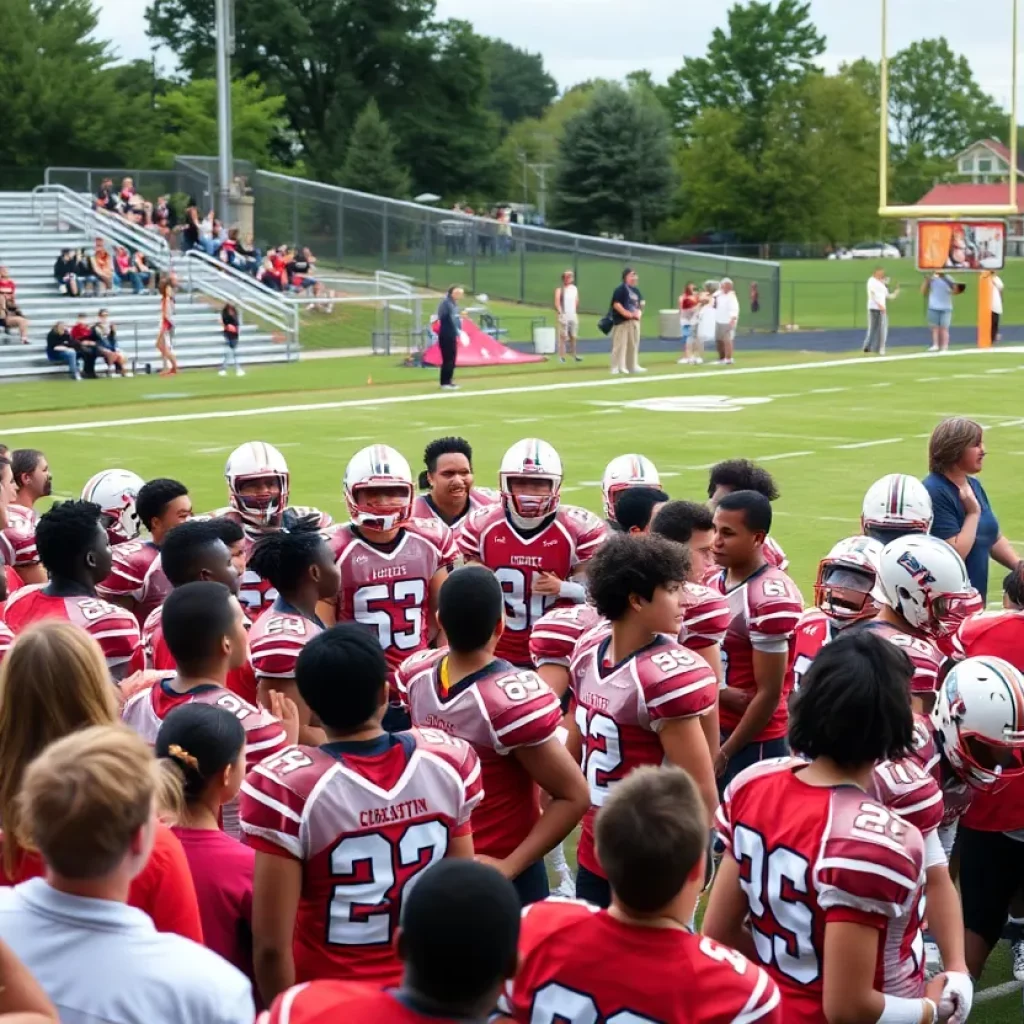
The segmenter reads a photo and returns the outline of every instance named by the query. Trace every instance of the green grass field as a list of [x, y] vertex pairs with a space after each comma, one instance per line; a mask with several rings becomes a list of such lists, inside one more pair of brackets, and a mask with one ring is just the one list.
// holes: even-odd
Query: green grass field
[[[344, 516], [340, 480], [351, 453], [374, 440], [394, 445], [418, 468], [423, 445], [438, 435], [460, 433], [475, 445], [477, 480], [493, 487], [502, 451], [521, 436], [538, 435], [555, 444], [565, 464], [564, 499], [600, 511], [600, 475], [610, 457], [636, 449], [655, 461], [672, 496], [703, 500], [709, 464], [741, 454], [762, 462], [776, 475], [780, 490], [773, 533], [790, 555], [793, 575], [809, 599], [817, 562], [835, 541], [856, 531], [862, 493], [873, 480], [890, 470], [925, 474], [927, 437], [938, 419], [954, 413], [974, 416], [988, 427], [985, 483], [1006, 534], [1024, 551], [1024, 421], [1020, 415], [1024, 352], [1004, 349], [944, 357], [898, 356], [882, 360], [836, 359], [814, 354], [765, 352], [748, 355], [732, 370], [682, 368], [666, 355], [646, 357], [647, 378], [608, 378], [603, 356], [567, 369], [553, 364], [459, 372], [462, 392], [441, 395], [433, 372], [401, 368], [394, 359], [365, 357], [252, 368], [244, 379], [220, 378], [212, 371], [187, 372], [171, 380], [154, 377], [78, 383], [60, 380], [3, 385], [4, 421], [0, 439], [12, 447], [40, 447], [48, 454], [59, 496], [70, 496], [100, 467], [126, 466], [146, 477], [170, 474], [188, 483], [198, 511], [225, 504], [224, 462], [232, 447], [257, 437], [281, 446], [292, 468], [292, 500]], [[1020, 992], [977, 1006], [972, 1019], [994, 1024], [1020, 1021]], [[1010, 976], [1005, 950], [997, 951], [985, 984], [1003, 984]], [[992, 599], [998, 596], [999, 571], [994, 571]]]

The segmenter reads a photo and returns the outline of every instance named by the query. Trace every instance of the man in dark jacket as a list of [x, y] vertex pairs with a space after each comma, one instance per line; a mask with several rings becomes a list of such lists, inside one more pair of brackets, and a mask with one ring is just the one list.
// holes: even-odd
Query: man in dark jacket
[[458, 286], [451, 286], [438, 307], [437, 315], [439, 326], [439, 343], [442, 359], [440, 374], [440, 387], [446, 390], [454, 390], [459, 387], [452, 381], [456, 364], [458, 342], [461, 326], [458, 304], [464, 294], [464, 289]]

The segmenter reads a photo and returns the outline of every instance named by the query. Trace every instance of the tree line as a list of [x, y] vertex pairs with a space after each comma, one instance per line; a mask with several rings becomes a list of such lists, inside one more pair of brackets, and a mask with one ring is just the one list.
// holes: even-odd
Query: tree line
[[[621, 82], [585, 81], [561, 93], [540, 56], [477, 34], [467, 22], [437, 18], [434, 0], [241, 0], [236, 4], [232, 99], [235, 156], [261, 166], [403, 199], [427, 191], [480, 208], [511, 200], [537, 205], [542, 179], [546, 184], [549, 225], [674, 243], [714, 233], [740, 241], [851, 242], [877, 234], [879, 66], [865, 58], [826, 74], [817, 63], [827, 47], [803, 0], [746, 0], [733, 5], [702, 56], [687, 58], [663, 85], [640, 69]], [[5, 0], [0, 5], [0, 96], [6, 116], [0, 139], [0, 171], [52, 164], [167, 167], [175, 154], [216, 152], [214, 0], [151, 0], [146, 11], [149, 38], [174, 52], [180, 65], [172, 78], [157, 74], [154, 62], [116, 62], [109, 45], [97, 39], [94, 0]], [[1009, 117], [978, 85], [967, 62], [941, 38], [915, 42], [890, 59], [891, 200], [911, 203], [952, 171], [950, 156], [980, 137], [1006, 138]]]

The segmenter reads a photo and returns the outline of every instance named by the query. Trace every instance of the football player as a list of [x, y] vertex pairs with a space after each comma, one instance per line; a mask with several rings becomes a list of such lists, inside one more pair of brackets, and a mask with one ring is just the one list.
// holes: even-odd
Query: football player
[[[308, 519], [323, 530], [332, 524], [332, 517], [316, 508], [288, 505], [290, 475], [286, 461], [279, 450], [266, 442], [252, 441], [239, 446], [228, 458], [225, 469], [230, 505], [212, 512], [215, 517], [225, 516], [241, 525], [245, 532], [247, 554], [257, 538], [265, 533], [289, 527], [296, 521]], [[277, 595], [267, 580], [262, 580], [253, 570], [245, 569], [239, 598], [251, 619], [272, 604]]]
[[272, 584], [278, 595], [271, 607], [262, 613], [250, 629], [249, 642], [251, 662], [259, 683], [260, 704], [268, 705], [270, 689], [277, 690], [292, 699], [298, 707], [302, 728], [299, 741], [315, 745], [326, 741], [323, 730], [310, 730], [310, 713], [295, 684], [295, 667], [298, 658], [307, 643], [326, 628], [316, 613], [317, 602], [335, 600], [340, 586], [340, 575], [330, 548], [319, 530], [301, 523], [289, 530], [266, 535], [255, 544], [250, 559], [253, 570]]
[[952, 637], [965, 619], [983, 608], [982, 598], [970, 584], [963, 560], [950, 545], [931, 536], [912, 534], [889, 542], [880, 553], [878, 580], [885, 601], [875, 618], [857, 625], [857, 629], [875, 632], [906, 651], [915, 667], [912, 689], [915, 710], [924, 714], [931, 711], [946, 659], [936, 645], [941, 638]]
[[650, 767], [636, 768], [609, 796], [596, 817], [596, 837], [611, 886], [611, 907], [602, 911], [581, 902], [549, 901], [531, 906], [523, 916], [518, 969], [499, 1002], [499, 1009], [521, 1024], [561, 1021], [655, 1020], [677, 1024], [734, 1024], [739, 1021], [781, 1024], [784, 1019], [778, 988], [763, 969], [733, 950], [692, 933], [688, 927], [704, 880], [709, 817], [696, 787], [683, 771]]
[[609, 528], [617, 532], [636, 534], [648, 534], [654, 516], [669, 499], [668, 493], [653, 487], [634, 486], [621, 491], [616, 498], [616, 521], [608, 521]]
[[504, 592], [505, 626], [495, 655], [519, 667], [530, 667], [529, 638], [532, 627], [555, 603], [580, 604], [585, 598], [585, 589], [576, 577], [607, 535], [607, 526], [585, 509], [560, 504], [559, 493], [563, 477], [561, 459], [549, 443], [537, 439], [522, 439], [504, 454], [499, 471], [502, 505], [475, 510], [464, 522], [458, 536], [459, 546], [467, 562], [478, 562], [495, 572]]
[[717, 804], [712, 758], [699, 718], [715, 708], [717, 681], [709, 664], [671, 638], [679, 635], [683, 616], [683, 587], [688, 566], [683, 549], [661, 538], [620, 535], [608, 539], [587, 566], [591, 600], [607, 623], [587, 633], [577, 646], [569, 670], [576, 707], [568, 747], [579, 754], [589, 789], [589, 808], [585, 816], [578, 851], [577, 897], [606, 908], [612, 896], [594, 845], [594, 817], [619, 782], [637, 766], [670, 762], [686, 769], [696, 781], [709, 819]]
[[[186, 487], [176, 480], [159, 478], [136, 487], [137, 477], [122, 470], [109, 470], [91, 479], [83, 493], [101, 506], [113, 549], [113, 562], [111, 574], [96, 589], [103, 597], [134, 613], [143, 626], [148, 617], [164, 600], [171, 588], [160, 564], [160, 547], [169, 531], [189, 520], [192, 514], [192, 503]], [[150, 540], [138, 539], [140, 525], [150, 532]]]
[[[496, 655], [503, 627], [503, 596], [494, 574], [480, 566], [466, 566], [452, 573], [441, 588], [438, 613], [449, 647], [423, 652], [402, 664], [396, 680], [414, 725], [439, 729], [470, 742], [480, 756], [486, 797], [472, 817], [476, 851], [514, 881], [523, 904], [545, 898], [550, 890], [542, 858], [572, 831], [590, 804], [586, 782], [557, 735], [562, 717], [559, 699], [534, 672], [520, 670]], [[537, 787], [552, 799], [540, 812]]]
[[727, 597], [732, 617], [722, 647], [725, 686], [719, 691], [719, 715], [723, 741], [716, 761], [716, 772], [723, 788], [740, 770], [762, 759], [786, 755], [787, 700], [792, 684], [794, 635], [804, 608], [801, 594], [791, 579], [767, 560], [763, 547], [773, 519], [769, 499], [758, 491], [742, 490], [722, 495], [714, 512], [715, 535], [713, 552], [720, 571], [710, 584]]
[[966, 973], [950, 971], [925, 985], [921, 918], [926, 853], [922, 833], [870, 797], [876, 762], [904, 757], [912, 748], [914, 723], [909, 700], [911, 669], [908, 659], [874, 636], [848, 632], [822, 650], [808, 671], [794, 705], [790, 731], [792, 745], [810, 761], [783, 757], [751, 766], [730, 783], [718, 812], [717, 826], [726, 846], [703, 926], [706, 934], [745, 953], [765, 967], [781, 989], [786, 1024], [819, 1024], [821, 1020], [937, 1022], [956, 1011], [962, 1021], [969, 1011], [973, 985]]
[[[210, 581], [224, 584], [237, 597], [240, 584], [240, 576], [220, 535], [220, 520], [201, 521], [193, 520], [176, 527], [167, 534], [161, 547], [161, 564], [171, 589], [193, 582]], [[163, 636], [162, 605], [148, 615], [142, 630], [142, 642], [131, 662], [133, 672], [141, 669], [169, 673], [177, 671], [177, 664]], [[257, 682], [252, 666], [248, 661], [229, 670], [225, 684], [231, 692], [251, 704], [257, 704]], [[122, 688], [122, 692], [126, 698], [132, 695]]]
[[836, 637], [844, 628], [875, 617], [884, 603], [884, 597], [876, 580], [883, 544], [866, 536], [855, 536], [839, 541], [819, 564], [814, 590], [815, 606], [806, 610], [800, 620], [796, 633], [794, 656], [794, 689], [798, 689], [801, 679], [822, 647]]
[[397, 954], [403, 964], [403, 975], [399, 988], [385, 991], [379, 987], [352, 982], [314, 981], [289, 990], [276, 999], [265, 1024], [323, 1024], [327, 1021], [372, 1021], [376, 1024], [440, 1024], [444, 1021], [484, 1021], [492, 1013], [503, 982], [515, 972], [521, 908], [512, 885], [491, 867], [464, 860], [447, 860], [433, 867], [406, 897], [396, 938]]
[[[21, 577], [9, 563], [16, 556], [4, 532], [8, 524], [8, 510], [16, 495], [13, 479], [13, 475], [8, 457], [4, 453], [8, 450], [0, 443], [0, 566], [3, 570], [0, 586], [0, 602], [5, 602], [10, 595], [25, 585]], [[2, 616], [2, 603], [0, 603], [0, 616]]]
[[[404, 659], [427, 647], [437, 630], [436, 617], [439, 590], [459, 556], [451, 530], [440, 518], [412, 519], [414, 491], [410, 466], [396, 450], [384, 445], [373, 445], [354, 454], [346, 469], [343, 486], [351, 521], [337, 528], [329, 537], [341, 580], [335, 603], [324, 602], [319, 606], [324, 623], [355, 621], [372, 630], [385, 653], [392, 676]], [[390, 730], [409, 728], [394, 690], [390, 715], [384, 726]]]
[[112, 556], [106, 532], [101, 525], [99, 506], [85, 501], [68, 501], [56, 504], [40, 517], [35, 530], [35, 540], [41, 561], [50, 578], [49, 584], [24, 587], [8, 598], [4, 611], [4, 620], [16, 635], [35, 622], [50, 618], [65, 619], [85, 629], [100, 644], [113, 680], [118, 681], [126, 674], [135, 649], [140, 645], [139, 626], [133, 615], [97, 596], [96, 585], [109, 574]]
[[421, 473], [418, 481], [420, 489], [427, 491], [415, 499], [412, 512], [413, 517], [425, 519], [435, 518], [454, 529], [473, 509], [498, 503], [499, 497], [493, 490], [473, 487], [472, 447], [462, 437], [443, 437], [430, 442], [424, 452], [425, 471]]
[[874, 482], [866, 492], [862, 503], [861, 528], [863, 534], [885, 545], [891, 541], [910, 534], [929, 534], [933, 519], [933, 512], [931, 499], [922, 482], [915, 477], [903, 474], [890, 474]]
[[[713, 509], [724, 495], [739, 490], [749, 490], [758, 492], [772, 503], [780, 496], [773, 478], [769, 472], [746, 459], [734, 459], [721, 462], [713, 466], [710, 471], [707, 492]], [[788, 568], [788, 558], [779, 544], [771, 536], [766, 536], [763, 545], [764, 560], [770, 565], [783, 571]]]
[[52, 474], [45, 455], [42, 451], [33, 449], [17, 449], [10, 453], [11, 466], [17, 491], [16, 505], [30, 513], [33, 523], [39, 519], [34, 507], [39, 499], [52, 496]]
[[391, 985], [401, 980], [401, 966], [392, 944], [403, 902], [425, 869], [445, 857], [472, 858], [474, 850], [470, 816], [483, 795], [479, 760], [469, 745], [434, 728], [389, 734], [380, 724], [388, 702], [387, 663], [380, 645], [359, 625], [345, 622], [318, 635], [308, 643], [297, 661], [296, 680], [300, 694], [327, 732], [328, 743], [318, 747], [296, 746], [268, 759], [249, 774], [242, 788], [242, 818], [245, 841], [256, 850], [253, 908], [254, 968], [259, 988], [267, 1004], [297, 981], [327, 978]]
[[607, 521], [613, 528], [617, 521], [616, 507], [619, 497], [628, 489], [638, 487], [661, 489], [661, 482], [657, 469], [651, 461], [643, 456], [634, 454], [626, 454], [612, 459], [605, 468], [602, 478], [602, 490], [604, 515]]
[[4, 622], [0, 620], [0, 662], [2, 662], [14, 641], [14, 634]]
[[[235, 595], [223, 584], [207, 580], [177, 586], [162, 605], [160, 624], [164, 640], [178, 672], [130, 696], [122, 708], [122, 720], [152, 745], [165, 717], [176, 707], [192, 702], [211, 704], [228, 710], [240, 719], [246, 731], [246, 765], [250, 768], [265, 758], [273, 756], [295, 741], [298, 734], [298, 712], [293, 702], [274, 692], [270, 712], [251, 704], [227, 689], [229, 671], [240, 668], [248, 659], [245, 616]], [[223, 830], [237, 837], [239, 832], [237, 799], [222, 808]]]
[[[8, 569], [9, 591], [24, 585], [45, 583], [47, 579], [45, 570], [40, 563], [35, 541], [35, 515], [17, 505], [17, 489], [10, 459], [10, 453], [4, 445], [0, 456], [0, 553]], [[17, 585], [12, 589], [10, 585], [12, 576], [17, 577]]]

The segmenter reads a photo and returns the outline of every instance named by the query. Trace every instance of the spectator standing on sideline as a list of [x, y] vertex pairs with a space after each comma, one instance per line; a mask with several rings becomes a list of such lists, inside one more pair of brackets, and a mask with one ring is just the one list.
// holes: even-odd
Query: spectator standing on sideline
[[997, 273], [993, 271], [987, 273], [992, 285], [991, 300], [991, 341], [994, 346], [1000, 339], [999, 332], [1001, 318], [1003, 311], [1003, 297], [1004, 283]]
[[681, 337], [684, 348], [684, 355], [677, 362], [681, 364], [691, 364], [695, 362], [692, 338], [696, 324], [699, 300], [693, 282], [687, 282], [683, 292], [680, 296], [678, 305], [680, 318]]
[[611, 300], [611, 308], [613, 325], [612, 332], [611, 374], [616, 375], [622, 373], [633, 374], [647, 372], [638, 362], [642, 315], [645, 301], [637, 286], [638, 276], [634, 268], [626, 267], [622, 273], [622, 282], [614, 291]]
[[934, 512], [931, 534], [950, 544], [964, 560], [971, 584], [985, 599], [987, 592], [990, 557], [1012, 571], [1021, 561], [1009, 540], [1003, 535], [984, 488], [975, 476], [981, 471], [986, 453], [981, 425], [963, 416], [943, 420], [932, 433], [928, 449], [930, 474], [922, 481], [931, 498]]
[[439, 305], [437, 313], [439, 328], [438, 336], [442, 359], [440, 374], [440, 387], [445, 390], [455, 390], [459, 387], [454, 383], [453, 378], [457, 360], [457, 350], [461, 327], [461, 321], [458, 304], [464, 294], [464, 288], [453, 284], [449, 289]]
[[738, 297], [736, 296], [732, 280], [726, 277], [721, 280], [719, 288], [714, 300], [716, 330], [715, 334], [717, 351], [719, 356], [718, 364], [731, 365], [733, 361], [734, 338], [740, 312]]
[[886, 279], [886, 270], [882, 267], [877, 267], [867, 282], [868, 312], [868, 329], [863, 346], [864, 353], [876, 351], [881, 355], [885, 355], [888, 328], [887, 305], [888, 299], [897, 297], [899, 293], [898, 286], [893, 292], [889, 291]]
[[578, 311], [579, 307], [579, 296], [573, 271], [567, 269], [562, 275], [560, 286], [555, 291], [554, 298], [558, 324], [558, 359], [564, 364], [567, 350], [576, 362], [583, 361], [577, 353], [577, 346], [579, 327]]
[[237, 309], [232, 303], [226, 303], [221, 312], [221, 316], [225, 348], [224, 361], [219, 372], [219, 376], [226, 376], [229, 362], [233, 364], [237, 376], [244, 376], [245, 372], [239, 361], [237, 351], [239, 336], [239, 317]]
[[158, 286], [161, 297], [161, 320], [156, 342], [156, 347], [162, 358], [161, 377], [178, 373], [178, 365], [173, 346], [176, 277], [172, 271], [163, 277]]
[[60, 321], [55, 324], [48, 334], [46, 344], [46, 355], [49, 362], [66, 364], [71, 377], [76, 380], [80, 380], [81, 376], [78, 369], [76, 348], [64, 322]]
[[759, 288], [758, 283], [755, 281], [750, 284], [749, 294], [751, 314], [756, 315], [760, 310], [760, 305]]
[[949, 342], [949, 330], [952, 318], [953, 306], [953, 295], [964, 291], [963, 286], [957, 285], [948, 275], [936, 272], [923, 281], [921, 290], [927, 297], [927, 318], [931, 328], [932, 342], [929, 352], [944, 352], [948, 350]]

